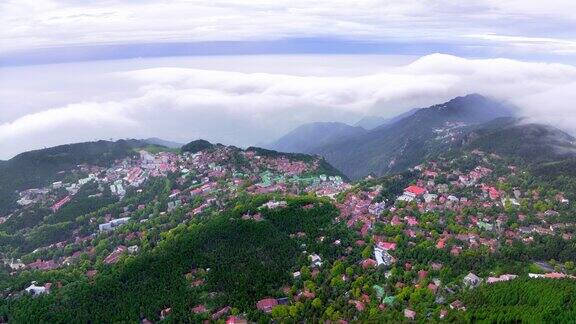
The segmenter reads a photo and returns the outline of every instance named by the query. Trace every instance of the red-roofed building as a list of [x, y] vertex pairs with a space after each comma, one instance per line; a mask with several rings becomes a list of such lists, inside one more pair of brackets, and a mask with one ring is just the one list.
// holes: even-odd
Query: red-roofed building
[[408, 309], [405, 309], [404, 312], [404, 316], [409, 319], [412, 320], [414, 320], [416, 315], [416, 312], [412, 310]]
[[226, 319], [226, 324], [246, 324], [248, 323], [246, 319], [235, 316], [229, 316], [227, 320]]
[[226, 306], [217, 311], [212, 315], [212, 319], [215, 320], [219, 319], [221, 317], [226, 314], [227, 314], [231, 311], [231, 307], [230, 306]]
[[427, 277], [428, 273], [428, 272], [424, 270], [420, 270], [419, 272], [418, 270], [418, 277], [420, 281], [424, 280]]
[[116, 263], [119, 259], [121, 255], [125, 253], [127, 249], [125, 246], [121, 245], [120, 245], [109, 255], [104, 259], [104, 263], [107, 264], [111, 264]]
[[191, 309], [193, 313], [198, 314], [207, 312], [207, 308], [202, 304], [198, 305]]
[[366, 259], [362, 261], [362, 265], [363, 269], [366, 269], [376, 267], [377, 263], [375, 260], [371, 259]]
[[89, 270], [86, 272], [86, 276], [89, 278], [93, 278], [97, 273], [97, 270]]
[[438, 286], [437, 285], [433, 283], [429, 283], [427, 287], [431, 290], [433, 294], [437, 294], [436, 293], [438, 289]]
[[414, 196], [415, 197], [419, 196], [425, 193], [426, 191], [425, 189], [418, 186], [412, 185], [408, 187], [404, 190], [404, 192], [405, 194]]
[[405, 218], [409, 226], [416, 226], [418, 225], [418, 221], [416, 220], [417, 219], [411, 216], [408, 216]]
[[398, 245], [394, 242], [380, 242], [376, 245], [378, 245], [378, 247], [384, 250], [395, 250], [397, 246]]
[[442, 249], [444, 248], [446, 243], [446, 239], [444, 238], [440, 239], [437, 243], [436, 246], [438, 249]]
[[32, 269], [43, 270], [50, 270], [54, 269], [58, 267], [58, 264], [52, 260], [42, 261], [44, 260], [38, 259], [35, 262], [28, 264], [28, 267]]
[[51, 207], [51, 209], [53, 212], [57, 212], [60, 208], [71, 200], [71, 198], [70, 196], [66, 196], [66, 197], [62, 199], [56, 203]]
[[278, 304], [277, 300], [273, 298], [266, 298], [259, 301], [258, 301], [256, 305], [258, 310], [268, 313], [269, 313], [272, 311], [273, 307], [277, 306]]
[[492, 200], [495, 200], [499, 198], [500, 196], [500, 194], [496, 188], [491, 187], [487, 190], [489, 190], [489, 195]]

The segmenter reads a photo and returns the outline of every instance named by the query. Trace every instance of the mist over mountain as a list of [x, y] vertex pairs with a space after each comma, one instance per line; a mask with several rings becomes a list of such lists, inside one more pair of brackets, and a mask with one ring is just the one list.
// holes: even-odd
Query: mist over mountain
[[[390, 124], [380, 126], [364, 133], [346, 137], [345, 136], [333, 137], [326, 143], [309, 145], [307, 152], [322, 155], [332, 164], [351, 178], [359, 178], [371, 174], [380, 175], [401, 170], [419, 163], [428, 155], [443, 148], [449, 147], [459, 141], [459, 137], [469, 126], [483, 123], [499, 117], [509, 116], [513, 115], [513, 108], [507, 104], [495, 101], [477, 94], [455, 98], [445, 103], [419, 109], [408, 115]], [[314, 142], [315, 138], [311, 137], [307, 140]], [[288, 138], [283, 139], [289, 143]]]
[[519, 118], [499, 118], [481, 125], [464, 136], [463, 145], [468, 148], [475, 148], [489, 152], [510, 156], [516, 156], [531, 162], [536, 163], [558, 160], [576, 155], [576, 139], [572, 136], [561, 130], [549, 125], [530, 123], [523, 119]]
[[353, 125], [361, 127], [367, 130], [371, 130], [380, 126], [393, 124], [399, 120], [409, 116], [415, 113], [419, 108], [414, 108], [405, 112], [390, 118], [388, 118], [377, 116], [366, 116], [361, 119]]
[[348, 125], [343, 123], [335, 122], [316, 122], [302, 125], [267, 146], [272, 149], [285, 152], [297, 152], [306, 153], [313, 152], [319, 147], [345, 138], [349, 138], [361, 135], [366, 134], [367, 130], [361, 127]]

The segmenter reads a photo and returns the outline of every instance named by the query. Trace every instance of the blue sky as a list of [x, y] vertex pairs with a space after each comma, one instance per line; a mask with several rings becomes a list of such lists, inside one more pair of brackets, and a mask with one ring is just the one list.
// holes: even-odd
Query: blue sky
[[415, 107], [424, 107], [473, 92], [517, 104], [520, 114], [576, 132], [576, 115], [572, 103], [576, 101], [576, 1], [570, 0], [356, 0], [161, 0], [2, 0], [0, 7], [0, 159], [6, 159], [22, 151], [65, 143], [108, 138], [140, 138], [156, 136], [183, 142], [198, 138], [241, 146], [257, 144], [271, 140], [306, 122], [333, 121], [352, 123], [367, 115], [390, 116]]

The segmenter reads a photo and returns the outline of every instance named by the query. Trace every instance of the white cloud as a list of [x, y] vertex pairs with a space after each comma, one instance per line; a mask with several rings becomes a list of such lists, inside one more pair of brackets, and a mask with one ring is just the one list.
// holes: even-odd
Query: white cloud
[[[366, 114], [388, 116], [413, 107], [422, 107], [441, 102], [456, 96], [476, 92], [517, 103], [525, 114], [576, 131], [576, 113], [569, 103], [574, 102], [576, 67], [562, 64], [528, 63], [505, 59], [472, 60], [446, 55], [436, 54], [423, 57], [413, 62], [403, 62], [391, 67], [383, 63], [388, 58], [371, 56], [329, 57], [295, 57], [291, 56], [225, 57], [214, 59], [193, 58], [190, 64], [179, 63], [180, 68], [167, 64], [159, 64], [166, 67], [141, 68], [147, 61], [131, 61], [125, 64], [107, 62], [15, 68], [3, 71], [8, 75], [27, 75], [27, 85], [0, 80], [3, 97], [0, 101], [5, 117], [0, 120], [0, 157], [7, 158], [21, 151], [64, 143], [104, 138], [141, 137], [157, 136], [184, 142], [196, 138], [204, 138], [229, 144], [246, 145], [269, 141], [304, 122], [333, 120], [351, 122]], [[199, 69], [198, 66], [212, 66], [211, 70]], [[158, 60], [151, 60], [150, 66], [158, 66]], [[20, 102], [24, 102], [27, 108], [22, 111]], [[320, 60], [324, 67], [317, 68]]]
[[[575, 39], [576, 2], [569, 0], [483, 0], [473, 1], [439, 0], [396, 0], [392, 1], [364, 0], [351, 2], [347, 0], [211, 0], [131, 1], [4, 0], [0, 4], [0, 41], [4, 52], [8, 51], [57, 46], [131, 43], [139, 42], [246, 40], [256, 40], [298, 37], [330, 37], [377, 41], [443, 41], [451, 44], [470, 41], [469, 35], [508, 35], [512, 37], [546, 37], [569, 42]], [[514, 45], [517, 40], [488, 37], [483, 37], [482, 41], [500, 43], [511, 41]]]
[[542, 52], [549, 51], [558, 54], [576, 54], [576, 40], [571, 40], [543, 37], [505, 36], [507, 35], [487, 34], [481, 34], [479, 35], [469, 35], [469, 37], [503, 43], [508, 45], [509, 47], [526, 52]]

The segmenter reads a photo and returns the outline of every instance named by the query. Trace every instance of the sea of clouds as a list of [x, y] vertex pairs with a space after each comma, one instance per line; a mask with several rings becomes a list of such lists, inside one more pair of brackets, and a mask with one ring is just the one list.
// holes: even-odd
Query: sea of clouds
[[500, 100], [508, 101], [518, 106], [518, 113], [539, 122], [549, 123], [576, 134], [576, 67], [572, 65], [524, 62], [507, 59], [468, 59], [439, 53], [416, 58], [394, 58], [382, 56], [249, 56], [210, 58], [155, 59], [97, 62], [2, 68], [0, 72], [0, 158], [7, 159], [23, 151], [66, 143], [102, 139], [158, 137], [183, 142], [198, 138], [241, 146], [267, 143], [303, 123], [317, 121], [337, 121], [353, 123], [365, 115], [391, 116], [415, 107], [424, 107], [471, 93], [479, 93]]

